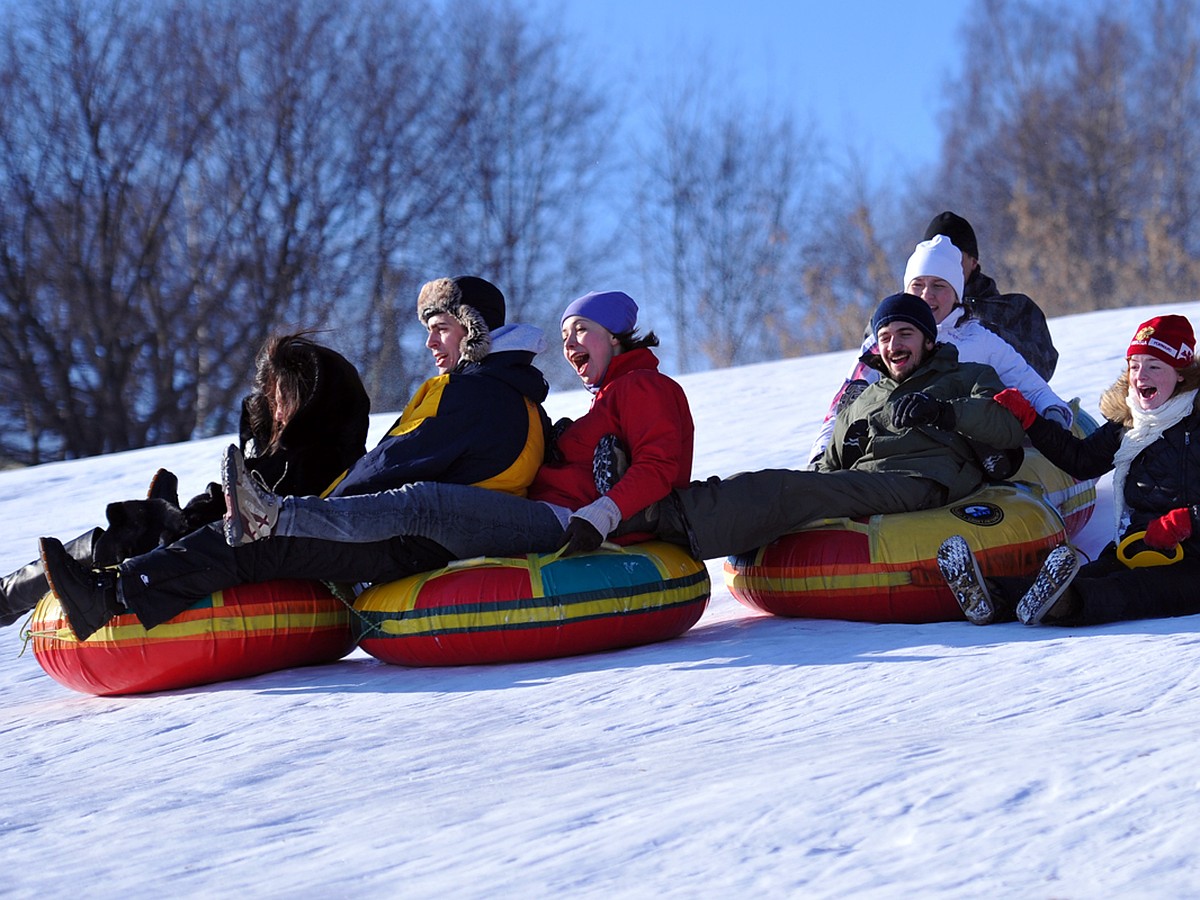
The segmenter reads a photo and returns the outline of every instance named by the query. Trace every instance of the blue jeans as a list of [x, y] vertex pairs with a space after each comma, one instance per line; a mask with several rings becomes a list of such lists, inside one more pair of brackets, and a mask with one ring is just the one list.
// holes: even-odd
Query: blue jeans
[[360, 543], [385, 540], [398, 536], [419, 536], [435, 541], [460, 560], [481, 556], [514, 556], [555, 551], [562, 545], [566, 510], [497, 491], [468, 486], [435, 482], [418, 482], [381, 493], [327, 498], [291, 496], [283, 500], [273, 535], [322, 539], [346, 543]]

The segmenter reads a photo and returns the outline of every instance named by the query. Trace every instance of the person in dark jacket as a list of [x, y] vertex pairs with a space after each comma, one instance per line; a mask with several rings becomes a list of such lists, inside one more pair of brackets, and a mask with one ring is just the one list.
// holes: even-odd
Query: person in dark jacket
[[[492, 352], [492, 335], [504, 326], [505, 297], [493, 284], [472, 275], [435, 280], [423, 286], [418, 303], [419, 315], [431, 334], [427, 342], [441, 373], [423, 384], [378, 446], [355, 462], [335, 483], [332, 492], [374, 491], [396, 486], [411, 478], [438, 479], [467, 484], [500, 483], [517, 492], [527, 488], [544, 456], [546, 421], [541, 405], [549, 389], [542, 375], [531, 363], [538, 348]], [[230, 586], [282, 578], [312, 579], [338, 583], [381, 582], [440, 567], [451, 560], [450, 552], [431, 540], [407, 537], [357, 544], [289, 537], [230, 546], [220, 524], [215, 523], [192, 532], [172, 544], [126, 560], [114, 569], [90, 569], [75, 562], [56, 540], [42, 539], [42, 554], [51, 585], [78, 639], [84, 640], [117, 613], [132, 610], [147, 629], [166, 621], [207, 595]], [[257, 523], [243, 520], [236, 527], [252, 528]]]
[[[1200, 612], [1200, 522], [1200, 375], [1192, 326], [1184, 316], [1167, 315], [1152, 318], [1139, 327], [1128, 346], [1126, 372], [1102, 395], [1100, 407], [1106, 421], [1084, 439], [1041, 417], [1017, 390], [1003, 391], [995, 400], [1017, 416], [1034, 446], [1069, 475], [1090, 480], [1112, 470], [1115, 538], [1094, 561], [1082, 566], [1077, 550], [1065, 544], [1051, 551], [1035, 579], [984, 578], [965, 538], [949, 537], [939, 552], [939, 566], [968, 619], [978, 625], [1016, 618], [1026, 624], [1087, 625], [1121, 620], [1189, 615]], [[1158, 564], [1147, 567], [1123, 563], [1118, 545], [1128, 539], [1136, 557], [1144, 554]]]
[[[305, 333], [271, 336], [257, 354], [253, 391], [242, 400], [238, 437], [250, 472], [282, 494], [308, 494], [320, 491], [364, 453], [369, 423], [370, 401], [356, 368], [337, 352], [314, 341]], [[118, 501], [107, 505], [108, 528], [94, 528], [65, 545], [72, 557], [91, 567], [104, 568], [171, 542], [200, 527], [221, 520], [226, 509], [221, 485], [214, 482], [181, 508], [178, 501], [176, 476], [164, 469], [155, 474], [146, 499]], [[33, 608], [49, 589], [40, 557], [0, 580], [0, 625], [12, 624]]]
[[986, 478], [982, 462], [972, 440], [997, 450], [1017, 449], [1025, 438], [1017, 420], [990, 399], [1004, 387], [990, 365], [960, 362], [955, 346], [937, 343], [937, 325], [930, 307], [918, 297], [901, 293], [884, 298], [871, 319], [879, 351], [870, 361], [883, 375], [838, 414], [833, 437], [816, 471], [764, 470], [693, 483], [623, 524], [622, 529], [651, 530], [660, 538], [688, 548], [700, 560], [750, 551], [821, 518], [909, 512], [957, 501], [979, 488]]
[[1000, 336], [1019, 352], [1043, 380], [1049, 382], [1056, 368], [1059, 354], [1053, 343], [1044, 313], [1029, 296], [1019, 293], [1001, 293], [993, 279], [982, 272], [979, 261], [979, 251], [975, 232], [967, 220], [951, 211], [945, 211], [932, 218], [921, 240], [930, 240], [937, 235], [946, 235], [962, 253], [962, 264], [965, 283], [962, 295], [962, 305], [987, 328]]

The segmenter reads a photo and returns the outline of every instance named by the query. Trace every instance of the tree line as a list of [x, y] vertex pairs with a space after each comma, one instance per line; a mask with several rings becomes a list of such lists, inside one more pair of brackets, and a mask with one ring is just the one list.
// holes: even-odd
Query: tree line
[[966, 18], [960, 78], [950, 87], [938, 172], [924, 178], [877, 172], [824, 145], [812, 124], [795, 119], [791, 98], [748, 98], [701, 61], [671, 83], [638, 87], [646, 118], [630, 122], [629, 86], [605, 80], [560, 21], [501, 0], [303, 0], [276, 5], [237, 0], [50, 0], [3, 6], [0, 80], [0, 456], [23, 463], [84, 456], [219, 433], [233, 428], [258, 345], [272, 331], [309, 329], [358, 364], [377, 410], [397, 409], [429, 369], [413, 307], [420, 283], [445, 274], [476, 273], [503, 287], [511, 316], [557, 333], [557, 313], [568, 298], [595, 287], [622, 287], [639, 298], [675, 372], [851, 347], [876, 300], [896, 287], [906, 257], [932, 214], [949, 207], [969, 217], [979, 234], [983, 266], [1005, 289], [1029, 292], [1050, 314], [1195, 296], [1200, 276], [1200, 241], [1190, 211], [1199, 204], [1196, 8], [1175, 0], [1088, 11], [1008, 0], [975, 0]]

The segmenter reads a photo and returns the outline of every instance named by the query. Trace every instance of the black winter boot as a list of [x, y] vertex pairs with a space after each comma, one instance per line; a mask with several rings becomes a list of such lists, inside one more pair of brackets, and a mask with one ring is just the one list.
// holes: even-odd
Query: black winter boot
[[97, 542], [93, 562], [98, 567], [110, 566], [170, 543], [190, 530], [184, 513], [167, 499], [153, 498], [144, 500], [128, 500], [109, 503], [106, 508], [108, 527]]
[[950, 588], [965, 616], [972, 624], [981, 625], [1012, 621], [1015, 617], [1016, 601], [1024, 591], [1027, 582], [1011, 577], [987, 578], [982, 576], [976, 558], [963, 537], [955, 535], [943, 542], [938, 551], [936, 560], [940, 572]]
[[153, 500], [158, 499], [165, 500], [177, 509], [180, 505], [178, 494], [178, 478], [174, 473], [164, 468], [159, 468], [152, 478], [147, 493], [147, 499]]
[[660, 501], [656, 501], [637, 513], [623, 520], [611, 534], [610, 538], [636, 533], [652, 533], [656, 538], [686, 548], [695, 558], [700, 559], [694, 536], [676, 493], [673, 491]]
[[[14, 623], [30, 612], [50, 589], [41, 557], [0, 579], [0, 626], [6, 626]], [[66, 550], [73, 558], [90, 567], [94, 564], [95, 549], [103, 534], [103, 530], [97, 527], [77, 537], [65, 545]]]
[[78, 640], [83, 642], [123, 609], [117, 598], [117, 576], [114, 570], [88, 568], [73, 559], [62, 543], [55, 538], [41, 538], [40, 543], [42, 561], [50, 587], [59, 601]]

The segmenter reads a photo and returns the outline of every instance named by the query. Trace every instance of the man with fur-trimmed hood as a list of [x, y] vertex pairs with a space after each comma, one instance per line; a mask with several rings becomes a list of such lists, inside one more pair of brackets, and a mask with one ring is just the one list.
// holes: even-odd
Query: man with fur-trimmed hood
[[376, 493], [421, 480], [473, 485], [523, 496], [544, 458], [547, 421], [541, 406], [549, 391], [544, 376], [531, 362], [546, 345], [541, 329], [522, 324], [505, 325], [505, 299], [497, 287], [475, 275], [433, 280], [422, 287], [417, 300], [417, 315], [429, 332], [426, 344], [440, 373], [420, 386], [399, 418], [377, 446], [360, 459], [327, 494], [334, 496]]
[[[506, 325], [504, 296], [494, 285], [473, 275], [432, 280], [420, 290], [416, 311], [429, 333], [426, 344], [440, 373], [421, 385], [389, 431], [324, 493], [328, 495], [377, 494], [423, 480], [472, 485], [523, 496], [544, 458], [548, 421], [541, 406], [549, 387], [532, 359], [545, 346], [541, 330], [528, 325]], [[444, 566], [453, 556], [443, 547], [425, 538], [401, 537], [368, 543], [349, 543], [326, 539], [279, 537], [264, 541], [240, 543], [241, 531], [261, 526], [254, 514], [225, 518], [228, 542], [220, 524], [204, 527], [163, 548], [130, 559], [113, 569], [92, 571], [75, 562], [54, 539], [42, 539], [43, 558], [54, 590], [81, 641], [118, 613], [133, 611], [147, 629], [166, 621], [212, 592], [239, 584], [283, 578], [313, 579], [339, 583], [384, 582]], [[237, 484], [237, 470], [245, 465], [235, 446], [226, 455], [225, 486], [227, 493]]]

